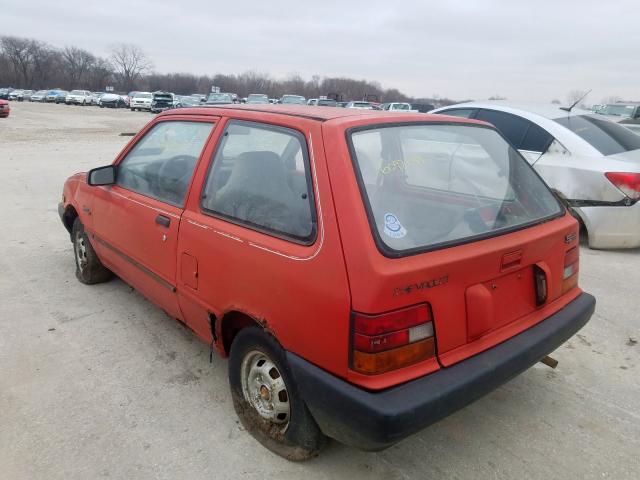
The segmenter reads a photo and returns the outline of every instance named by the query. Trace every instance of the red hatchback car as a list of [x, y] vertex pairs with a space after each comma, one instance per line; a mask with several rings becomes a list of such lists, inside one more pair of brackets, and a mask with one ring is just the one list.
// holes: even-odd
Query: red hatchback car
[[519, 153], [491, 125], [459, 118], [317, 107], [246, 105], [169, 110], [152, 120], [122, 151], [112, 164], [69, 177], [58, 212], [73, 241], [78, 280], [88, 284], [105, 281], [114, 273], [139, 290], [171, 316], [183, 322], [224, 357], [229, 356], [229, 379], [235, 408], [246, 429], [271, 450], [290, 459], [304, 459], [318, 453], [328, 437], [367, 450], [382, 449], [461, 408], [530, 367], [566, 341], [589, 320], [596, 300], [578, 287], [578, 224]]
[[9, 115], [11, 110], [9, 102], [5, 100], [0, 99], [0, 118], [7, 118]]

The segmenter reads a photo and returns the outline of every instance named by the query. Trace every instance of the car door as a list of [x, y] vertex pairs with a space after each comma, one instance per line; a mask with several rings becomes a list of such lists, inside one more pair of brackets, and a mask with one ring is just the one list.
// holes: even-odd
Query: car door
[[116, 185], [97, 187], [93, 202], [93, 242], [103, 263], [165, 310], [171, 316], [181, 318], [175, 293], [176, 255], [178, 231], [185, 200], [192, 176], [204, 146], [214, 126], [213, 120], [174, 116], [158, 121], [150, 126], [144, 133], [116, 162]]
[[349, 308], [348, 284], [335, 215], [333, 211], [320, 121], [281, 116], [278, 125], [232, 118], [219, 127], [220, 138], [208, 166], [204, 158], [197, 171], [181, 225], [179, 245], [178, 295], [186, 323], [205, 339], [211, 340], [210, 314], [215, 315], [217, 328], [225, 325], [227, 312], [241, 312], [263, 322], [275, 335], [283, 346], [312, 361], [321, 359], [334, 369], [344, 368], [347, 360], [325, 346], [347, 336]]

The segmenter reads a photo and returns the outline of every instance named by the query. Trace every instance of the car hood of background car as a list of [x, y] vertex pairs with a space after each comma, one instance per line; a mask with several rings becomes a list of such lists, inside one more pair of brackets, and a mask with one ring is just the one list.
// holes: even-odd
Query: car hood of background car
[[114, 94], [106, 94], [101, 97], [102, 102], [103, 101], [109, 101], [118, 100], [121, 98], [120, 95]]

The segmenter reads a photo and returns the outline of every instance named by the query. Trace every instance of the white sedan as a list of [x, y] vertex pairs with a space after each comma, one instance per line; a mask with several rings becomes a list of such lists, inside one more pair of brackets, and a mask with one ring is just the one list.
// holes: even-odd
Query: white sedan
[[65, 103], [67, 104], [84, 105], [92, 105], [92, 92], [85, 90], [73, 90], [66, 96]]
[[576, 109], [569, 111], [556, 105], [546, 104], [526, 104], [503, 101], [469, 102], [436, 109], [432, 113], [477, 119], [493, 124], [528, 161], [547, 183], [568, 204], [587, 232], [589, 247], [603, 249], [640, 247], [640, 136], [600, 115], [588, 111]]

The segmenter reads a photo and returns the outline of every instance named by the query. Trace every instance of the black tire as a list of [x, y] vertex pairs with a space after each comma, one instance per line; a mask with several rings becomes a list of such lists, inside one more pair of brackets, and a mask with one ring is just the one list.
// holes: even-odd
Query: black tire
[[[244, 428], [264, 446], [273, 452], [291, 461], [303, 461], [318, 455], [327, 442], [327, 438], [320, 430], [302, 398], [289, 368], [284, 351], [274, 337], [256, 326], [243, 329], [237, 335], [232, 344], [229, 361], [229, 379], [234, 408]], [[247, 399], [243, 391], [243, 364], [257, 354], [262, 355], [276, 367], [276, 374], [280, 374], [284, 382], [285, 398], [289, 406], [289, 415], [286, 419], [286, 424], [273, 422], [265, 419]], [[277, 393], [282, 401], [282, 390], [276, 392], [267, 388], [268, 395]], [[272, 368], [269, 373], [273, 379]], [[256, 398], [256, 402], [262, 401]]]
[[104, 282], [110, 279], [112, 272], [103, 266], [91, 244], [82, 224], [79, 218], [76, 218], [73, 224], [71, 236], [74, 249], [74, 257], [76, 265], [76, 277], [81, 283], [88, 284], [95, 284]]

